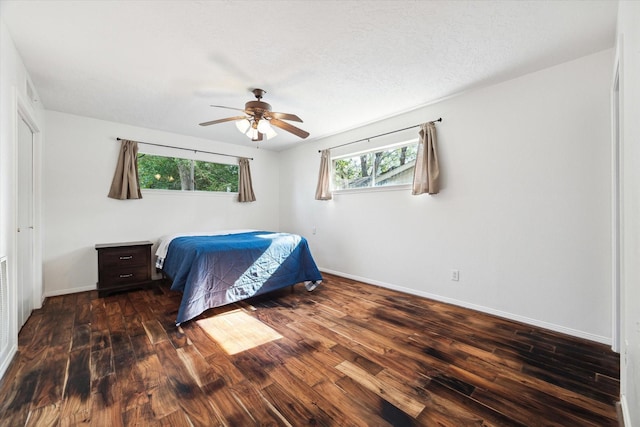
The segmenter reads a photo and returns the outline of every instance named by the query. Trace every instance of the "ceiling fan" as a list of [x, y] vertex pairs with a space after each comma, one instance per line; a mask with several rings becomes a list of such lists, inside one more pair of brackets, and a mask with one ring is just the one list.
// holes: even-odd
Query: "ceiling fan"
[[231, 121], [235, 121], [239, 131], [248, 136], [254, 141], [261, 141], [264, 135], [268, 140], [277, 134], [271, 126], [285, 130], [303, 139], [308, 137], [309, 133], [282, 120], [287, 120], [299, 122], [304, 122], [297, 115], [285, 113], [271, 112], [271, 105], [261, 100], [266, 91], [258, 88], [252, 90], [252, 91], [257, 100], [247, 102], [244, 109], [230, 107], [217, 105], [210, 105], [213, 107], [230, 109], [244, 112], [247, 116], [236, 116], [200, 123], [199, 126], [206, 126]]

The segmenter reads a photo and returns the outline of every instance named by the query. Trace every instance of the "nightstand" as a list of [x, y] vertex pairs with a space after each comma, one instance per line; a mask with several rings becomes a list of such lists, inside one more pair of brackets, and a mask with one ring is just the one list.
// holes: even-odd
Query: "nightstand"
[[97, 285], [99, 297], [104, 297], [112, 293], [148, 285], [152, 283], [151, 247], [152, 243], [148, 241], [140, 241], [136, 242], [111, 243], [107, 244], [96, 244], [95, 247], [98, 253], [98, 281]]

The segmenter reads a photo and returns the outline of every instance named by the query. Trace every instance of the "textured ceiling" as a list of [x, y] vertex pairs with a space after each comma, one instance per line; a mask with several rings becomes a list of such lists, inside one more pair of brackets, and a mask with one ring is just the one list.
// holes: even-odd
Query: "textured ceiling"
[[[256, 145], [236, 130], [232, 122], [201, 128], [197, 123], [235, 115], [233, 111], [209, 107], [214, 104], [240, 108], [254, 96], [248, 91], [256, 86], [268, 91], [264, 99], [275, 111], [298, 114], [305, 122], [298, 126], [312, 133], [307, 142], [415, 108], [454, 93], [505, 80], [614, 46], [617, 1], [257, 1], [48, 1], [2, 1], [0, 11], [46, 109], [249, 146]], [[278, 136], [260, 146], [277, 150], [305, 142], [281, 130]]]

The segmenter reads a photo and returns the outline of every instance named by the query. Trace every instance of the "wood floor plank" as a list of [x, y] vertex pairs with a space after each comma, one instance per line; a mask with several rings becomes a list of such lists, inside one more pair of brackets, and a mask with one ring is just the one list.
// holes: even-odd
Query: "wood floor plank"
[[[148, 402], [139, 406], [133, 407], [123, 412], [122, 416], [123, 420], [123, 425], [127, 427], [138, 427], [145, 426], [154, 427], [162, 425], [161, 421], [154, 418], [149, 402]], [[189, 426], [188, 421], [183, 423], [175, 423], [174, 426]]]
[[[167, 415], [159, 420], [157, 425], [160, 427], [192, 427], [190, 420], [182, 410], [179, 410]], [[148, 424], [141, 424], [146, 426]]]
[[243, 376], [242, 380], [247, 379], [256, 385], [261, 389], [271, 384], [273, 381], [269, 374], [270, 371], [276, 368], [283, 363], [276, 352], [272, 351], [268, 353], [259, 352], [255, 352], [250, 349], [241, 353], [236, 354], [232, 356], [232, 363]]
[[307, 425], [332, 426], [332, 419], [318, 407], [307, 407], [297, 398], [289, 393], [278, 384], [274, 382], [262, 390], [266, 397], [283, 417], [286, 420], [293, 426]]
[[[322, 381], [326, 378], [326, 373], [317, 369], [317, 364], [304, 353], [297, 351], [299, 347], [292, 343], [287, 344], [283, 341], [272, 343], [271, 349], [277, 348], [282, 361], [281, 367], [286, 365], [286, 369], [306, 384], [312, 386]], [[268, 346], [264, 346], [268, 355], [274, 354], [268, 350]]]
[[559, 420], [565, 418], [569, 420], [564, 424], [575, 423], [584, 425], [605, 426], [615, 426], [617, 422], [616, 416], [607, 411], [603, 411], [603, 406], [597, 404], [595, 401], [593, 405], [578, 404], [581, 403], [564, 394], [556, 395], [548, 392], [548, 387], [532, 387], [527, 384], [502, 376], [501, 376], [493, 382], [500, 387], [504, 387], [505, 390], [510, 390], [515, 393], [522, 399], [542, 402], [545, 406], [549, 407], [548, 414]]
[[191, 322], [182, 326], [185, 333], [202, 356], [206, 359], [210, 356], [218, 354], [221, 352], [219, 345], [212, 340], [203, 329], [194, 322]]
[[[545, 417], [552, 421], [554, 425], [598, 425], [580, 418], [579, 414], [567, 412], [558, 407], [558, 402], [554, 401], [554, 397], [547, 395], [541, 391], [528, 388], [521, 384], [511, 381], [507, 385], [505, 381], [499, 382], [487, 380], [451, 365], [447, 378], [441, 377], [432, 378], [431, 383], [440, 383], [453, 389], [450, 379], [454, 378], [460, 381], [475, 386], [469, 395], [486, 405], [508, 415], [512, 418], [522, 423], [527, 423], [531, 418], [531, 413], [545, 413]], [[509, 394], [514, 395], [514, 400], [495, 400], [494, 396], [499, 396]]]
[[[296, 355], [294, 358], [299, 361], [302, 366], [304, 366], [304, 370], [316, 372], [319, 375], [314, 375], [312, 380], [306, 383], [313, 385], [326, 380], [335, 381], [342, 378], [343, 374], [335, 368], [342, 360], [339, 356], [327, 349], [320, 351], [309, 345], [303, 340], [295, 345], [292, 349]], [[285, 364], [289, 367], [291, 359], [290, 357]]]
[[126, 316], [124, 317], [124, 321], [127, 333], [132, 339], [137, 336], [146, 335], [146, 331], [142, 324], [143, 319], [137, 314]]
[[257, 420], [254, 419], [251, 414], [247, 411], [245, 406], [240, 404], [231, 390], [215, 382], [210, 382], [205, 385], [203, 389], [217, 417], [217, 422], [223, 425], [249, 426], [255, 424]]
[[149, 406], [151, 413], [155, 419], [160, 419], [165, 417], [168, 415], [177, 411], [183, 412], [177, 400], [178, 399], [171, 389], [168, 379], [164, 376], [162, 376], [157, 386], [147, 389], [146, 393], [149, 401], [141, 406]]
[[383, 370], [383, 366], [373, 361], [350, 349], [339, 344], [331, 347], [331, 352], [335, 353], [339, 357], [344, 361], [348, 361], [369, 373], [369, 374], [374, 376]]
[[134, 353], [133, 346], [130, 338], [124, 329], [119, 330], [117, 329], [112, 329], [110, 333], [111, 347], [114, 358], [115, 359], [120, 357], [125, 358]]
[[343, 413], [329, 400], [322, 395], [318, 393], [314, 387], [318, 383], [311, 385], [303, 380], [290, 370], [288, 365], [284, 365], [279, 368], [274, 370], [271, 374], [275, 381], [279, 386], [290, 394], [298, 398], [298, 401], [307, 408], [318, 408], [322, 410], [323, 415], [326, 415], [333, 425], [338, 426], [353, 426], [358, 424], [349, 413]]
[[120, 306], [120, 310], [124, 318], [135, 315], [136, 314], [136, 310], [132, 302], [128, 297], [126, 294], [122, 294], [120, 295], [119, 296], [118, 303]]
[[32, 409], [48, 406], [60, 402], [62, 398], [65, 381], [69, 359], [69, 354], [62, 347], [51, 347], [47, 353], [46, 359], [47, 363], [42, 366], [37, 387], [32, 398]]
[[[294, 321], [286, 324], [287, 328], [288, 329], [292, 330], [304, 338], [307, 342], [311, 341], [316, 342], [321, 344], [324, 348], [329, 349], [337, 344], [336, 342], [320, 334], [310, 334], [309, 329], [316, 325], [314, 322], [302, 321]], [[286, 336], [286, 334], [282, 334]]]
[[48, 425], [57, 426], [103, 425], [116, 426], [292, 426], [305, 425], [350, 426], [524, 426], [537, 425], [616, 426], [619, 420], [616, 408], [619, 392], [619, 356], [603, 345], [540, 328], [325, 273], [323, 284], [311, 293], [300, 286], [207, 311], [196, 319], [206, 319], [239, 310], [276, 332], [282, 337], [230, 355], [194, 321], [174, 325], [181, 294], [171, 291], [168, 284], [99, 298], [96, 291], [46, 298], [42, 308], [34, 311], [19, 335], [18, 352], [0, 383], [0, 426]]
[[66, 382], [64, 387], [63, 402], [61, 413], [61, 418], [74, 418], [79, 417], [83, 419], [89, 419], [91, 403], [90, 397], [91, 391], [90, 348], [86, 348], [74, 351], [69, 354], [69, 359]]
[[138, 360], [143, 359], [155, 353], [154, 347], [145, 332], [143, 335], [138, 335], [130, 336], [131, 344], [134, 352]]
[[[371, 426], [384, 427], [392, 425], [372, 411], [371, 408], [367, 407], [360, 401], [353, 400], [356, 396], [352, 395], [337, 385], [336, 382], [328, 381], [324, 381], [313, 386], [314, 390], [321, 395], [343, 414], [346, 414], [346, 418], [350, 421], [352, 426], [356, 426], [367, 427]], [[360, 393], [356, 399], [360, 400]]]
[[254, 421], [254, 424], [264, 426], [284, 426], [288, 424], [278, 415], [274, 413], [263, 395], [254, 385], [247, 381], [244, 381], [229, 388], [237, 402], [246, 410]]
[[[446, 386], [441, 383], [434, 381], [427, 384], [429, 396], [429, 402], [428, 409], [422, 412], [418, 419], [422, 425], [429, 425], [438, 424], [431, 419], [446, 417], [460, 412], [454, 408], [462, 408], [467, 413], [473, 414], [482, 421], [482, 426], [521, 427], [527, 427], [531, 423], [521, 423], [495, 409], [480, 402], [473, 398], [459, 392]], [[450, 420], [456, 421], [454, 416], [450, 416]], [[439, 413], [438, 417], [434, 417], [433, 413]]]
[[348, 361], [344, 361], [336, 368], [355, 381], [377, 394], [397, 407], [415, 419], [425, 407], [423, 404], [398, 390], [392, 386], [384, 382], [382, 379], [370, 374], [370, 373]]
[[29, 343], [33, 338], [44, 316], [42, 310], [35, 310], [32, 314], [27, 320], [20, 330], [18, 345], [23, 347]]
[[144, 385], [142, 374], [139, 370], [134, 353], [132, 351], [127, 353], [114, 354], [113, 359], [116, 376], [118, 380], [121, 391], [121, 400], [123, 411], [145, 404], [149, 401]]
[[374, 425], [383, 425], [387, 424], [395, 426], [411, 426], [416, 425], [416, 420], [405, 412], [400, 409], [367, 387], [348, 376], [345, 377], [336, 382], [336, 386], [343, 391], [344, 395], [349, 397], [350, 401], [350, 407], [357, 406], [361, 406], [363, 410], [368, 412], [377, 418], [384, 421], [379, 424], [371, 424]]
[[90, 325], [86, 324], [76, 324], [73, 329], [71, 350], [77, 350], [91, 345]]
[[232, 362], [227, 355], [220, 353], [209, 356], [206, 359], [211, 367], [220, 377], [224, 378], [226, 384], [230, 386], [240, 383], [248, 379], [247, 372], [243, 370]]
[[175, 325], [175, 314], [166, 314], [162, 316], [162, 320], [161, 324], [167, 335], [170, 340], [175, 348], [179, 348], [191, 345], [192, 343], [188, 337], [185, 333], [183, 327]]
[[156, 319], [148, 321], [142, 321], [143, 326], [146, 331], [151, 344], [156, 344], [168, 340], [169, 338], [165, 330], [160, 322]]
[[27, 427], [55, 427], [59, 424], [60, 409], [59, 404], [54, 403], [49, 405], [43, 406], [33, 409], [30, 413], [29, 418], [26, 424]]
[[187, 369], [191, 376], [196, 382], [201, 389], [208, 384], [217, 381], [220, 377], [209, 365], [206, 360], [193, 345], [177, 348], [178, 355]]
[[97, 351], [106, 348], [111, 348], [110, 333], [108, 329], [99, 330], [93, 328], [93, 325], [91, 325], [91, 334], [90, 338], [91, 344], [91, 351]]
[[108, 319], [105, 308], [103, 299], [98, 299], [91, 301], [91, 331], [103, 331], [108, 330]]
[[4, 396], [2, 409], [2, 424], [8, 426], [17, 426], [24, 425], [28, 417], [31, 404], [37, 384], [40, 373], [37, 369], [26, 369], [16, 378], [12, 387], [7, 390], [7, 394]]
[[107, 375], [114, 373], [114, 368], [112, 360], [112, 352], [110, 347], [91, 352], [91, 377], [92, 381], [97, 380]]
[[566, 376], [555, 367], [549, 367], [544, 365], [538, 366], [534, 366], [527, 364], [523, 367], [522, 372], [529, 376], [554, 385], [574, 391], [594, 399], [613, 406], [619, 400], [616, 393], [615, 397], [610, 391], [603, 391], [597, 382], [590, 384], [586, 384], [580, 381], [576, 380], [574, 376], [570, 375]]
[[[78, 301], [78, 308], [75, 315], [74, 322], [75, 325], [89, 325], [91, 322], [91, 310], [92, 306], [90, 301], [88, 299], [81, 303]], [[82, 295], [86, 295], [89, 293], [85, 293]]]
[[579, 411], [578, 407], [586, 410], [594, 415], [599, 415], [610, 419], [614, 414], [611, 413], [611, 405], [607, 404], [571, 390], [560, 387], [554, 384], [548, 383], [521, 373], [504, 370], [496, 379], [496, 383], [502, 383], [506, 377], [511, 381], [515, 381], [532, 389], [538, 390], [542, 390], [553, 396], [557, 396], [561, 402], [565, 402], [576, 406], [575, 411]]
[[116, 378], [114, 374], [110, 374], [95, 381], [92, 387], [93, 391], [91, 400], [92, 404], [91, 411], [91, 424], [99, 426], [120, 427], [124, 425], [122, 417], [123, 410], [119, 397], [121, 393], [118, 386]]
[[206, 395], [193, 378], [190, 376], [188, 368], [184, 365], [178, 354], [176, 349], [172, 346], [169, 340], [164, 340], [155, 344], [158, 356], [167, 376], [169, 386], [180, 406], [194, 426], [207, 426], [211, 425], [211, 420], [217, 419], [211, 406], [205, 397]]
[[157, 355], [155, 354], [151, 354], [142, 359], [138, 359], [136, 366], [142, 382], [144, 390], [150, 390], [160, 385], [166, 377], [165, 371]]

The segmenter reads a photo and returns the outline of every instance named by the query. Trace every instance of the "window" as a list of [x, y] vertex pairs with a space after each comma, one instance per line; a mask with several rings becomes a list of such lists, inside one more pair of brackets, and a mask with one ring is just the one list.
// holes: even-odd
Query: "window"
[[139, 153], [137, 159], [140, 184], [140, 189], [154, 189], [192, 191], [231, 192], [238, 192], [238, 184], [239, 178], [238, 165], [224, 164], [203, 161]]
[[402, 144], [338, 157], [332, 160], [333, 172], [333, 186], [334, 190], [356, 189], [411, 184], [414, 170], [417, 151], [417, 139]]

